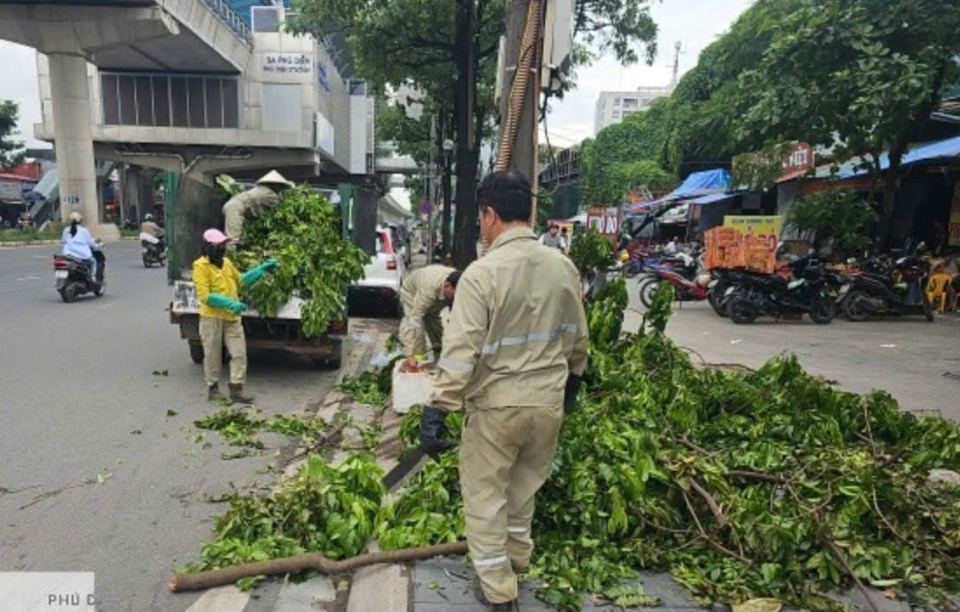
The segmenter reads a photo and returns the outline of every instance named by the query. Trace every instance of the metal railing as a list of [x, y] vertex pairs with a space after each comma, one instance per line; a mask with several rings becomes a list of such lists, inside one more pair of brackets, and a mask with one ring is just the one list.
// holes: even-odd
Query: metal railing
[[249, 46], [253, 47], [253, 39], [250, 28], [244, 20], [233, 8], [226, 0], [203, 0], [203, 3], [239, 38], [245, 42]]

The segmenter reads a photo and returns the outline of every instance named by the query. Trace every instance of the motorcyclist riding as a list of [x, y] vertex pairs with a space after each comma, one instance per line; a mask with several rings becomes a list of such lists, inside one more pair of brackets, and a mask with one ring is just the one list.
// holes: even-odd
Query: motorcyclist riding
[[70, 225], [64, 228], [61, 239], [63, 255], [84, 261], [87, 266], [90, 279], [96, 279], [96, 262], [92, 251], [99, 250], [100, 246], [98, 242], [93, 239], [89, 231], [81, 225], [83, 221], [82, 215], [78, 212], [72, 212], [70, 216]]
[[140, 240], [155, 245], [162, 245], [163, 229], [153, 221], [153, 215], [148, 213], [144, 216], [144, 220], [140, 227]]

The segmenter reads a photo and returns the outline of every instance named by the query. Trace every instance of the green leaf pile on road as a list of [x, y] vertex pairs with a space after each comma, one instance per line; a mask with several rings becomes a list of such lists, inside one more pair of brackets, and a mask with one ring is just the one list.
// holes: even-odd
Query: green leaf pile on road
[[[335, 388], [342, 393], [349, 396], [356, 402], [376, 406], [382, 406], [386, 400], [386, 398], [390, 391], [390, 367], [382, 370], [368, 370], [356, 375], [347, 375], [335, 384]], [[383, 370], [387, 371], [385, 376]]]
[[[566, 417], [551, 475], [536, 499], [534, 572], [547, 583], [540, 595], [546, 602], [567, 609], [579, 609], [583, 592], [607, 593], [640, 568], [662, 568], [705, 599], [737, 603], [757, 597], [772, 597], [812, 610], [839, 607], [825, 594], [849, 589], [857, 581], [902, 592], [908, 588], [935, 600], [945, 592], [960, 590], [960, 486], [929, 482], [930, 469], [960, 469], [960, 428], [947, 421], [900, 412], [895, 401], [883, 392], [863, 396], [839, 391], [804, 373], [794, 357], [777, 357], [755, 372], [736, 372], [694, 368], [688, 357], [663, 334], [670, 308], [670, 293], [661, 289], [640, 333], [612, 343], [621, 323], [592, 304], [591, 335], [603, 342], [593, 347], [586, 384], [574, 413]], [[453, 452], [437, 464], [431, 464], [415, 476], [382, 514], [377, 533], [384, 548], [425, 545], [462, 537], [462, 513]], [[411, 438], [417, 417], [411, 414], [401, 431]], [[621, 300], [620, 289], [612, 289], [608, 300]]]
[[237, 259], [241, 269], [247, 269], [271, 255], [280, 263], [275, 270], [244, 290], [244, 298], [267, 317], [274, 316], [281, 305], [296, 293], [304, 302], [301, 308], [302, 329], [306, 336], [316, 336], [325, 331], [330, 320], [345, 312], [345, 288], [363, 276], [363, 268], [370, 260], [364, 251], [342, 236], [339, 214], [331, 203], [308, 187], [300, 186], [287, 190], [277, 206], [267, 208], [246, 221]]
[[[203, 545], [199, 561], [188, 564], [184, 569], [188, 571], [203, 571], [245, 562], [260, 561], [307, 552], [319, 552], [334, 560], [357, 555], [373, 532], [383, 493], [382, 471], [370, 454], [351, 454], [337, 466], [328, 465], [320, 455], [309, 455], [293, 477], [283, 481], [276, 490], [266, 495], [252, 495], [236, 493], [228, 498], [229, 509], [215, 519], [216, 540]], [[249, 586], [253, 581], [247, 580], [240, 586]]]
[[260, 417], [256, 409], [244, 409], [232, 407], [223, 407], [216, 412], [194, 421], [194, 425], [201, 429], [217, 431], [229, 445], [261, 449], [264, 444], [254, 435], [261, 430], [268, 431], [298, 439], [302, 443], [308, 444], [313, 442], [327, 429], [327, 425], [321, 418], [306, 418], [293, 415], [273, 415], [265, 419]]

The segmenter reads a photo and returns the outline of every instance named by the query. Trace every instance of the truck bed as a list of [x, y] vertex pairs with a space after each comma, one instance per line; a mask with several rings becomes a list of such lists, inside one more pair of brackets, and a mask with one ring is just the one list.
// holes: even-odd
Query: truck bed
[[[300, 327], [300, 311], [302, 300], [295, 297], [280, 307], [275, 317], [263, 317], [256, 309], [249, 308], [240, 315], [248, 348], [254, 349], [275, 350], [298, 354], [336, 368], [340, 366], [343, 341], [348, 332], [348, 322], [345, 316], [342, 321], [332, 321], [326, 333], [313, 337], [304, 336]], [[169, 306], [170, 322], [179, 326], [181, 338], [187, 340], [191, 357], [197, 364], [203, 361], [203, 354], [199, 332], [199, 305], [194, 284], [187, 281], [176, 281], [174, 285], [174, 297]]]

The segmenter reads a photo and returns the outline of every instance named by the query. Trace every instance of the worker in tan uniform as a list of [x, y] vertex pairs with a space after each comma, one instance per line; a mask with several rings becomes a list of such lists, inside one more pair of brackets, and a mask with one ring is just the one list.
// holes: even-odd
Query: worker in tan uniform
[[558, 250], [539, 245], [529, 225], [532, 197], [529, 181], [517, 171], [492, 173], [482, 181], [478, 191], [481, 233], [490, 246], [485, 256], [468, 266], [459, 280], [456, 299], [444, 337], [431, 404], [423, 409], [420, 434], [420, 447], [433, 457], [451, 446], [444, 436], [444, 415], [463, 406], [466, 416], [460, 447], [460, 475], [469, 551], [476, 571], [475, 594], [493, 610], [513, 610], [518, 592], [517, 573], [527, 569], [533, 548], [531, 529], [535, 495], [546, 480], [557, 445], [562, 415], [571, 409], [586, 361], [588, 336], [586, 318], [580, 298], [580, 280], [573, 263]]
[[259, 179], [253, 188], [231, 197], [222, 208], [222, 213], [224, 217], [225, 233], [234, 246], [241, 239], [245, 219], [248, 213], [256, 215], [265, 208], [277, 205], [280, 200], [280, 193], [285, 189], [293, 185], [278, 172], [273, 170]]
[[[418, 359], [426, 354], [428, 349], [441, 346], [443, 329], [440, 315], [443, 309], [452, 305], [460, 273], [453, 268], [440, 265], [429, 265], [411, 272], [405, 279], [400, 291], [400, 302], [404, 314], [398, 331], [405, 358], [404, 365], [409, 372], [416, 369]], [[428, 338], [431, 346], [427, 346]]]

